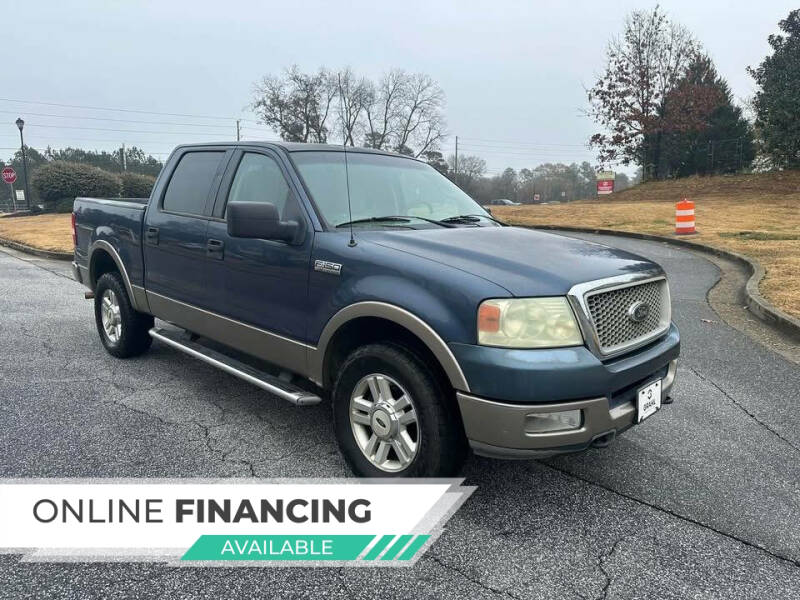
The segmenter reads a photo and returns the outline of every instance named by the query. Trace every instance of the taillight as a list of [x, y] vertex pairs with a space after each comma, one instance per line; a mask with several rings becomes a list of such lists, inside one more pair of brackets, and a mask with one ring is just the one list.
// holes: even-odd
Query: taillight
[[74, 212], [71, 215], [71, 227], [73, 244], [77, 249], [77, 243], [76, 220], [76, 216]]

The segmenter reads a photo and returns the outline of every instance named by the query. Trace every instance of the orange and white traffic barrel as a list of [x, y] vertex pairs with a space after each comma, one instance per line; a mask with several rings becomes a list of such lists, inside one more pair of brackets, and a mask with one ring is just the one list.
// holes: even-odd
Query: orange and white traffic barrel
[[695, 206], [693, 201], [690, 201], [684, 198], [680, 202], [676, 203], [676, 214], [675, 233], [679, 235], [696, 233], [695, 224]]

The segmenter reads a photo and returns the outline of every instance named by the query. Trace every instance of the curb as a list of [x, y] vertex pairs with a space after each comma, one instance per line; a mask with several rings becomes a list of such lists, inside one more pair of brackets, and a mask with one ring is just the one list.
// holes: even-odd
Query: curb
[[784, 333], [800, 339], [800, 319], [794, 317], [774, 306], [760, 294], [758, 287], [766, 272], [763, 266], [756, 260], [741, 254], [685, 240], [649, 234], [597, 228], [585, 228], [566, 226], [544, 225], [533, 225], [528, 227], [533, 229], [548, 230], [553, 230], [612, 235], [650, 241], [660, 242], [728, 259], [733, 261], [745, 267], [749, 275], [745, 288], [745, 296], [747, 308], [759, 319]]
[[32, 247], [15, 241], [0, 237], [0, 246], [4, 246], [19, 251], [44, 258], [67, 261], [72, 261], [74, 255], [71, 253], [44, 250]]

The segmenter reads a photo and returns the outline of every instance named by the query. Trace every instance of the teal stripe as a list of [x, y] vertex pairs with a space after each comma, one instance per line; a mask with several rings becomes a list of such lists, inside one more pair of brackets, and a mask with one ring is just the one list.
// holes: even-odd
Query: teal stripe
[[407, 560], [411, 559], [430, 537], [430, 535], [418, 535], [398, 558], [398, 560]]
[[401, 535], [397, 540], [387, 551], [384, 555], [381, 560], [392, 560], [414, 536], [410, 535]]
[[381, 552], [389, 543], [394, 537], [393, 535], [384, 535], [371, 549], [365, 556], [363, 560], [375, 560]]

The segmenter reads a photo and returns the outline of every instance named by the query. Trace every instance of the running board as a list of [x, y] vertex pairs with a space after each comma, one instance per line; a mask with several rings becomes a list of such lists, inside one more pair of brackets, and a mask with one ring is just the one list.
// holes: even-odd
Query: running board
[[264, 372], [254, 368], [226, 355], [206, 347], [183, 336], [180, 332], [158, 328], [153, 328], [149, 330], [150, 336], [174, 348], [261, 388], [270, 393], [299, 406], [313, 405], [322, 402], [320, 397], [297, 386]]

